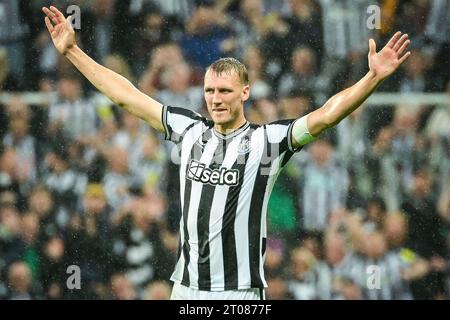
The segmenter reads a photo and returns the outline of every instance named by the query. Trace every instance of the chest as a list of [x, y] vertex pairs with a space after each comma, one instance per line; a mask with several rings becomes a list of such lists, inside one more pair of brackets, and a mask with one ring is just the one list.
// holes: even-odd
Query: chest
[[185, 169], [185, 178], [189, 180], [212, 185], [221, 185], [236, 186], [243, 180], [244, 176], [248, 176], [255, 175], [261, 163], [262, 150], [256, 140], [244, 135], [227, 140], [215, 138], [205, 141], [200, 137], [194, 142], [189, 153], [185, 153], [182, 157], [182, 165]]

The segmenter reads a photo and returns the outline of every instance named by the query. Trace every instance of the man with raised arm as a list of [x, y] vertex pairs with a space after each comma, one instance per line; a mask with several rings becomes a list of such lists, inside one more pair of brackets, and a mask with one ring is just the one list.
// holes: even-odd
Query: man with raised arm
[[58, 51], [70, 60], [77, 69], [100, 91], [114, 102], [147, 122], [157, 130], [164, 133], [166, 139], [178, 144], [180, 152], [180, 194], [182, 214], [180, 221], [180, 254], [171, 279], [174, 283], [171, 299], [230, 299], [235, 300], [264, 299], [265, 278], [263, 268], [267, 235], [266, 216], [268, 200], [277, 175], [292, 155], [327, 129], [335, 125], [361, 105], [372, 92], [408, 58], [410, 52], [405, 52], [410, 42], [407, 35], [397, 32], [381, 51], [377, 52], [374, 40], [369, 41], [369, 72], [355, 84], [333, 96], [320, 108], [298, 119], [282, 120], [260, 126], [247, 121], [244, 114], [244, 102], [249, 99], [250, 91], [247, 68], [235, 58], [221, 58], [207, 68], [204, 80], [204, 96], [212, 121], [184, 108], [163, 105], [139, 91], [127, 79], [96, 63], [77, 46], [70, 16], [67, 20], [55, 7], [42, 9], [46, 15], [45, 22]]

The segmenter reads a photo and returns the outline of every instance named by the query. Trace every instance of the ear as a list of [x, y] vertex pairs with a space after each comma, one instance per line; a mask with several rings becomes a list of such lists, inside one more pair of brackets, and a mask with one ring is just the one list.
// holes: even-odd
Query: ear
[[248, 84], [246, 85], [244, 85], [242, 90], [241, 99], [244, 102], [248, 100], [250, 95], [250, 88]]

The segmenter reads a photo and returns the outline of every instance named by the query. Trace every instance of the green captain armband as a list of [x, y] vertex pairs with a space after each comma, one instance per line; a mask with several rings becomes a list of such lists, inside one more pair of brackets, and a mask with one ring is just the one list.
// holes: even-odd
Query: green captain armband
[[292, 130], [292, 138], [301, 145], [305, 145], [315, 140], [317, 137], [312, 136], [309, 131], [307, 125], [307, 119], [308, 115], [305, 115], [299, 119], [294, 122]]

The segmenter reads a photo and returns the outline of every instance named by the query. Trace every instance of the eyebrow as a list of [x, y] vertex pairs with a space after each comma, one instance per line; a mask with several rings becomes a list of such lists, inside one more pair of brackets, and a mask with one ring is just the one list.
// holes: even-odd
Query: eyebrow
[[218, 87], [210, 86], [206, 86], [203, 88], [208, 89], [213, 89], [215, 88], [219, 90], [233, 90], [233, 87], [231, 86], [216, 86]]

